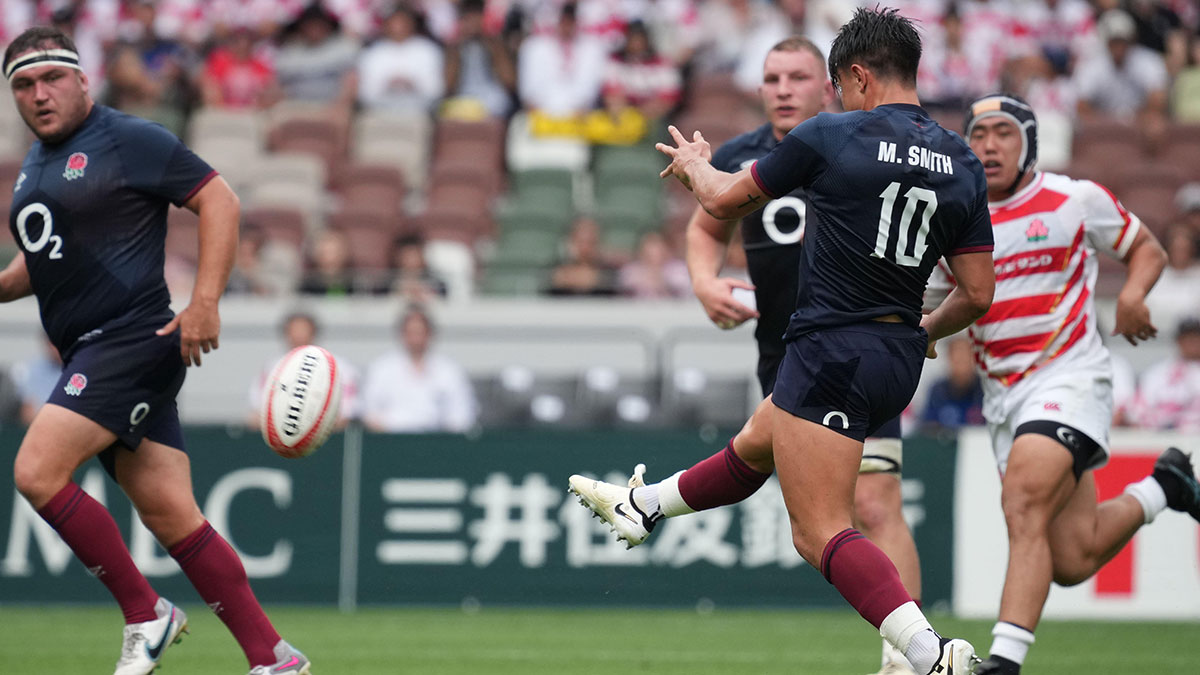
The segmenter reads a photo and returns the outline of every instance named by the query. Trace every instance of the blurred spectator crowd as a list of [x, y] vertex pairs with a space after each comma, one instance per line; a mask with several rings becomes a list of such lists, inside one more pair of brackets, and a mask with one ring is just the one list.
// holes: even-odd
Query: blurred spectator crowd
[[[160, 122], [184, 138], [232, 183], [244, 200], [244, 237], [230, 294], [401, 295], [412, 301], [490, 294], [623, 295], [638, 298], [673, 298], [691, 295], [681, 261], [684, 228], [694, 204], [685, 190], [656, 178], [662, 161], [652, 147], [669, 120], [687, 132], [698, 128], [715, 145], [763, 122], [756, 94], [766, 51], [790, 33], [806, 34], [825, 50], [857, 3], [853, 0], [323, 0], [0, 0], [0, 35], [6, 42], [32, 23], [53, 23], [74, 34], [96, 100]], [[1023, 94], [1040, 114], [1042, 167], [1102, 181], [1162, 236], [1176, 228], [1200, 242], [1200, 154], [1200, 10], [1194, 0], [890, 0], [919, 24], [926, 45], [918, 85], [923, 102], [947, 128], [960, 128], [962, 104], [979, 94], [1000, 89]], [[173, 210], [167, 270], [174, 291], [184, 292], [196, 257], [194, 217]], [[10, 106], [0, 106], [0, 179], [12, 179], [30, 138]], [[1100, 292], [1111, 291], [1120, 279], [1106, 266]]]

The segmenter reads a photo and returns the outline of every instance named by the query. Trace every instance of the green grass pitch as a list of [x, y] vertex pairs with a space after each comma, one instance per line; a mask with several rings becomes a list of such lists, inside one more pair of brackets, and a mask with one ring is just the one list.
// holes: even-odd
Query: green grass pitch
[[[493, 675], [608, 674], [701, 675], [832, 674], [863, 675], [878, 669], [879, 640], [871, 627], [850, 611], [718, 611], [702, 614], [687, 610], [491, 609], [468, 613], [454, 609], [367, 609], [345, 615], [331, 609], [276, 607], [269, 610], [279, 630], [312, 658], [314, 675]], [[1029, 675], [1128, 675], [1200, 672], [1200, 625], [1190, 623], [1044, 622], [1024, 671]], [[119, 649], [120, 617], [115, 608], [31, 607], [0, 606], [0, 671], [6, 675], [110, 673]], [[198, 604], [184, 607], [191, 619], [191, 634], [167, 652], [160, 675], [243, 675], [248, 669], [234, 641], [217, 619]], [[967, 638], [984, 652], [990, 644], [990, 622], [956, 620], [943, 616], [931, 617], [940, 632]]]

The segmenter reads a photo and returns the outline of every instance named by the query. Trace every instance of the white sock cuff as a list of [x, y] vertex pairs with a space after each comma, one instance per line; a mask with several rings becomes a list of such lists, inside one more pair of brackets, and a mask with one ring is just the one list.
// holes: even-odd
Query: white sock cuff
[[909, 601], [894, 609], [883, 621], [880, 625], [880, 633], [882, 637], [891, 643], [902, 653], [907, 654], [909, 645], [914, 635], [924, 630], [932, 630], [931, 625], [915, 602]]
[[1003, 657], [1018, 664], [1023, 664], [1030, 647], [1035, 642], [1035, 637], [1033, 633], [1017, 625], [1007, 622], [997, 622], [992, 631], [994, 638], [990, 651], [991, 655]]
[[1024, 628], [1010, 622], [1000, 621], [995, 624], [992, 631], [993, 637], [1005, 637], [1020, 641], [1029, 644], [1035, 643], [1035, 637], [1034, 633]]
[[686, 504], [680, 493], [678, 484], [680, 476], [685, 472], [680, 471], [658, 483], [659, 509], [665, 517], [672, 517], [692, 513], [696, 511]]
[[1166, 509], [1167, 505], [1166, 495], [1158, 481], [1150, 475], [1140, 481], [1128, 484], [1124, 489], [1124, 493], [1129, 495], [1138, 501], [1142, 508], [1144, 515], [1144, 522], [1149, 525], [1159, 513]]

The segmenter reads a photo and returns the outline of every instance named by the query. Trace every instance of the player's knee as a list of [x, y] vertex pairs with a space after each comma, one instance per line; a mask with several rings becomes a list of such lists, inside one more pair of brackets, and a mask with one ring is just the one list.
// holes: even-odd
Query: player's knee
[[1053, 554], [1053, 578], [1055, 583], [1061, 586], [1068, 587], [1077, 585], [1089, 579], [1097, 570], [1099, 566], [1098, 558], [1086, 551], [1076, 550], [1066, 553], [1055, 550]]
[[66, 485], [70, 476], [62, 477], [48, 470], [46, 466], [38, 460], [35, 453], [18, 453], [13, 470], [15, 487], [35, 508], [39, 508], [47, 502], [60, 490]]
[[793, 525], [792, 530], [792, 540], [795, 550], [805, 561], [816, 569], [820, 570], [820, 561], [827, 539], [819, 541], [820, 537], [816, 537], [813, 532], [803, 530]]
[[204, 519], [198, 509], [194, 511], [184, 508], [161, 508], [152, 510], [139, 510], [139, 517], [146, 527], [164, 547], [168, 548], [181, 541], [203, 524]]
[[1047, 499], [1036, 490], [1019, 483], [1006, 483], [1002, 491], [1002, 508], [1008, 528], [1010, 538], [1020, 538], [1046, 531], [1050, 518], [1050, 506]]

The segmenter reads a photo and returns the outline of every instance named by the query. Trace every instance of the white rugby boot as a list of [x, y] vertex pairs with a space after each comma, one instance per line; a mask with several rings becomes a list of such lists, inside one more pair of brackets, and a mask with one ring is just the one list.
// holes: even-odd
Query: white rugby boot
[[310, 675], [310, 662], [302, 653], [284, 640], [280, 640], [273, 648], [274, 654], [277, 660], [274, 664], [256, 666], [249, 671], [249, 675]]
[[940, 654], [938, 659], [931, 668], [927, 675], [972, 675], [981, 661], [970, 643], [962, 639], [951, 639], [942, 637], [940, 641]]
[[570, 475], [568, 491], [578, 496], [581, 504], [593, 511], [593, 515], [609, 525], [619, 541], [624, 541], [631, 548], [644, 542], [653, 530], [658, 519], [653, 519], [639, 508], [633, 499], [633, 488], [645, 486], [643, 477], [646, 465], [639, 463], [625, 487], [578, 475]]
[[879, 671], [872, 675], [918, 675], [901, 652], [886, 640], [882, 640], [882, 656], [881, 661], [883, 665]]
[[114, 675], [147, 675], [157, 668], [167, 647], [180, 641], [183, 634], [188, 632], [188, 622], [186, 614], [172, 603], [161, 596], [155, 604], [156, 619], [150, 621], [125, 625], [121, 655], [116, 665]]

